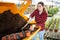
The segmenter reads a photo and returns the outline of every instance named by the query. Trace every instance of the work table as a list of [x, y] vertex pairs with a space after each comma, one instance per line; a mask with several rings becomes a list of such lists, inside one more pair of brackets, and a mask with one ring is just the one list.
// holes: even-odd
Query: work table
[[38, 28], [37, 30], [32, 33], [30, 37], [27, 37], [22, 40], [30, 40], [38, 33], [40, 29]]

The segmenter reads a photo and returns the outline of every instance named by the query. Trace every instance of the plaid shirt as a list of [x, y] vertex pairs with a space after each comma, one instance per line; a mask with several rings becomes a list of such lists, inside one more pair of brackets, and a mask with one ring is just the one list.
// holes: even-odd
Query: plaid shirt
[[41, 30], [42, 30], [46, 27], [43, 26], [45, 26], [45, 22], [47, 19], [47, 15], [46, 11], [43, 11], [42, 14], [39, 14], [39, 12], [37, 8], [30, 16], [31, 18], [35, 16], [35, 20], [37, 25], [35, 26], [41, 26]]

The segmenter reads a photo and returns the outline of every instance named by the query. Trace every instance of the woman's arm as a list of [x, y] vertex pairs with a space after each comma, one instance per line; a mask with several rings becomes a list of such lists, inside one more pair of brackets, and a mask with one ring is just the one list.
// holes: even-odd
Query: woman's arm
[[35, 10], [33, 13], [31, 13], [30, 17], [33, 18], [35, 14]]

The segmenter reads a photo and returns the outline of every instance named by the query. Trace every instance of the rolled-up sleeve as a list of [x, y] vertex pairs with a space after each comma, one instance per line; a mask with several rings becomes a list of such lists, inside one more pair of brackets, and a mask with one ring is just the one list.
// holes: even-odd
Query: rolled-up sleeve
[[35, 11], [33, 13], [32, 12], [30, 16], [32, 19], [35, 15]]

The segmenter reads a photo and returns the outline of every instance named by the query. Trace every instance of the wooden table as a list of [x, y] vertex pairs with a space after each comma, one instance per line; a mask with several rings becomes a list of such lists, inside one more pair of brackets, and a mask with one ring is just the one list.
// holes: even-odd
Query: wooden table
[[38, 33], [40, 29], [37, 29], [36, 31], [32, 33], [30, 37], [27, 37], [22, 40], [30, 40]]

